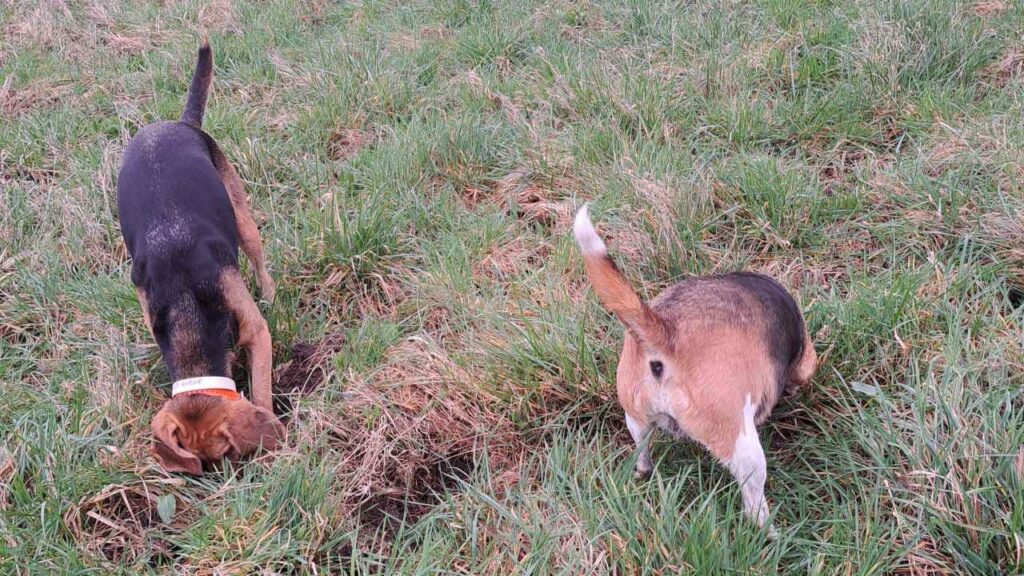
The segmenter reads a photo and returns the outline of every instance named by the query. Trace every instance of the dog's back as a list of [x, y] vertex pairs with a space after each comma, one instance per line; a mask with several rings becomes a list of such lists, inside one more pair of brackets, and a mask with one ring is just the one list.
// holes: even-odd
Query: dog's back
[[700, 338], [701, 333], [721, 324], [758, 331], [775, 370], [776, 397], [780, 397], [789, 384], [793, 369], [800, 357], [805, 344], [804, 322], [796, 301], [778, 282], [764, 275], [748, 272], [739, 272], [718, 276], [688, 278], [670, 287], [651, 302], [651, 308], [660, 316], [672, 324], [677, 338], [683, 340], [682, 345], [690, 338]]
[[148, 274], [160, 282], [161, 271], [148, 269], [163, 262], [169, 263], [168, 271], [191, 262], [209, 270], [217, 270], [227, 265], [237, 266], [238, 231], [233, 206], [214, 160], [214, 153], [219, 153], [215, 142], [201, 130], [207, 98], [213, 75], [212, 51], [207, 41], [199, 49], [196, 66], [180, 121], [154, 123], [143, 128], [129, 142], [118, 178], [118, 206], [121, 229], [133, 261], [133, 281], [141, 278], [139, 266], [147, 266]]
[[208, 250], [220, 265], [237, 265], [238, 234], [233, 209], [225, 188], [213, 163], [205, 135], [195, 128], [182, 122], [161, 122], [144, 127], [129, 143], [118, 179], [118, 204], [120, 224], [130, 254], [137, 265], [142, 260], [172, 260], [180, 266], [199, 250]]
[[137, 288], [153, 332], [173, 377], [191, 373], [227, 373], [227, 355], [235, 336], [220, 282], [225, 269], [238, 267], [239, 230], [233, 205], [216, 160], [222, 155], [213, 139], [201, 130], [205, 104], [212, 76], [212, 54], [207, 43], [200, 49], [195, 72], [180, 121], [154, 123], [143, 128], [129, 141], [118, 178], [118, 207], [121, 230], [132, 261], [131, 279]]

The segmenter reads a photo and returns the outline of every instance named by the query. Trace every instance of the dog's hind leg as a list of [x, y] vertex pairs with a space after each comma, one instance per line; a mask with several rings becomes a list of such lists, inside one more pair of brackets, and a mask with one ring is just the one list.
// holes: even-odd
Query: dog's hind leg
[[806, 386], [815, 372], [817, 367], [817, 355], [806, 327], [804, 329], [804, 345], [799, 359], [792, 368], [791, 376], [787, 392], [793, 391], [800, 387]]
[[208, 142], [214, 164], [227, 191], [235, 215], [241, 248], [254, 268], [263, 298], [269, 301], [273, 301], [275, 290], [274, 283], [267, 271], [262, 243], [258, 228], [253, 218], [243, 184], [233, 166], [214, 141], [208, 137]]
[[768, 506], [764, 496], [764, 487], [767, 475], [765, 455], [757, 434], [754, 422], [756, 410], [748, 393], [743, 410], [743, 426], [736, 438], [732, 455], [722, 460], [741, 487], [741, 491], [745, 514], [760, 526], [764, 526], [769, 514]]
[[638, 478], [645, 478], [653, 471], [653, 462], [650, 453], [650, 438], [652, 430], [652, 426], [648, 423], [642, 424], [635, 420], [627, 413], [625, 417], [628, 429], [639, 450], [638, 461], [637, 459], [634, 475]]
[[701, 406], [700, 411], [694, 411], [688, 421], [686, 433], [706, 447], [732, 474], [741, 489], [744, 511], [749, 518], [760, 526], [764, 526], [769, 516], [769, 510], [764, 494], [767, 471], [765, 455], [756, 431], [755, 422], [757, 408], [748, 392], [741, 406], [739, 397], [729, 397], [718, 403]]

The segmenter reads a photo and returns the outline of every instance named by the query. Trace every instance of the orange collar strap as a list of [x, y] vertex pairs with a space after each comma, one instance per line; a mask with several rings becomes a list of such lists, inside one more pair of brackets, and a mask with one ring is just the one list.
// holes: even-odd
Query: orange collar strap
[[238, 400], [242, 398], [241, 394], [236, 391], [217, 389], [207, 389], [205, 390], [194, 390], [181, 393], [180, 396], [203, 395], [209, 396], [222, 397], [228, 400]]

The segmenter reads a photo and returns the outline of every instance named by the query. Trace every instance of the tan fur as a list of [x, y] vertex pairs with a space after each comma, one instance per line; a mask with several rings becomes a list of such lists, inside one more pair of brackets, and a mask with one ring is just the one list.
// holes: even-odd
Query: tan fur
[[229, 309], [238, 322], [238, 345], [246, 349], [250, 365], [251, 391], [254, 403], [258, 406], [267, 410], [272, 410], [271, 382], [272, 356], [272, 346], [270, 334], [267, 324], [237, 270], [232, 268], [225, 268], [221, 273], [220, 288]]
[[686, 436], [703, 444], [718, 458], [726, 459], [732, 456], [735, 440], [742, 426], [741, 412], [748, 393], [761, 403], [774, 404], [777, 399], [774, 385], [767, 369], [768, 361], [762, 340], [746, 330], [722, 328], [687, 341], [686, 351], [674, 355], [671, 360], [660, 360], [671, 364], [665, 370], [672, 373], [670, 386], [651, 377], [643, 349], [632, 335], [627, 334], [617, 369], [617, 390], [620, 403], [628, 415], [646, 428], [655, 427], [657, 414], [669, 411]]
[[284, 427], [269, 410], [255, 406], [245, 399], [233, 400], [200, 395], [177, 396], [167, 402], [153, 420], [152, 427], [155, 438], [153, 454], [167, 471], [200, 474], [205, 465], [214, 465], [226, 457], [236, 460], [249, 456], [259, 449], [274, 450], [285, 440], [286, 435]]
[[226, 189], [233, 208], [239, 236], [240, 246], [254, 268], [263, 298], [269, 301], [274, 300], [275, 288], [274, 283], [267, 271], [261, 238], [250, 208], [243, 183], [233, 166], [218, 146], [211, 141], [211, 153], [213, 162]]
[[181, 301], [178, 305], [171, 308], [168, 317], [168, 323], [170, 327], [171, 353], [174, 358], [174, 362], [180, 372], [185, 375], [200, 375], [209, 373], [210, 367], [205, 356], [201, 353], [202, 345], [202, 334], [198, 327], [200, 311], [194, 298], [189, 298]]
[[[227, 267], [221, 272], [220, 289], [226, 305], [238, 323], [238, 345], [246, 349], [250, 365], [252, 403], [246, 399], [232, 400], [201, 395], [178, 396], [168, 401], [152, 421], [154, 435], [153, 454], [167, 471], [200, 474], [204, 466], [216, 463], [226, 457], [239, 459], [255, 452], [259, 447], [274, 450], [285, 437], [284, 428], [273, 414], [271, 390], [272, 344], [268, 327], [237, 269]], [[197, 331], [190, 329], [193, 324], [188, 317], [189, 310], [174, 311], [172, 339], [174, 350], [185, 350], [198, 346]], [[185, 366], [189, 373], [202, 374], [207, 370], [193, 363]], [[147, 317], [149, 308], [142, 290], [138, 293]], [[182, 358], [197, 358], [199, 354], [183, 354]]]
[[804, 347], [800, 359], [794, 369], [791, 380], [790, 387], [787, 391], [791, 391], [809, 384], [810, 380], [817, 368], [817, 355], [809, 334], [805, 326], [804, 332], [805, 336], [804, 343]]
[[606, 255], [594, 255], [584, 254], [584, 261], [587, 273], [598, 297], [604, 306], [618, 317], [646, 345], [657, 347], [666, 347], [670, 338], [668, 328], [654, 312], [642, 301], [618, 270], [613, 261]]
[[[573, 231], [583, 253], [587, 275], [600, 301], [626, 325], [627, 331], [616, 374], [617, 393], [630, 433], [640, 450], [635, 472], [642, 477], [654, 468], [649, 452], [649, 433], [656, 427], [700, 442], [730, 470], [741, 488], [745, 513], [762, 527], [768, 519], [768, 506], [763, 493], [766, 476], [766, 460], [755, 428], [767, 418], [782, 392], [807, 384], [816, 367], [816, 355], [804, 322], [794, 301], [785, 295], [783, 289], [769, 279], [751, 274], [689, 279], [671, 287], [645, 305], [610, 259], [584, 208], [578, 213]], [[794, 330], [797, 321], [803, 333], [801, 344]], [[767, 305], [780, 307], [777, 315], [766, 310]]]
[[151, 335], [155, 338], [155, 334], [153, 334], [152, 322], [149, 310], [148, 301], [145, 292], [142, 288], [136, 287], [137, 296], [142, 310], [144, 322]]

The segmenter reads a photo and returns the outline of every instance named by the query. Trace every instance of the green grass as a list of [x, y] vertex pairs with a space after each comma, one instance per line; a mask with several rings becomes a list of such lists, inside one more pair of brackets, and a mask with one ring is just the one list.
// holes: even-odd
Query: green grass
[[[622, 1], [202, 2], [0, 2], [0, 466], [0, 574], [86, 573], [839, 574], [1024, 574], [1024, 176], [1024, 4], [1015, 1], [761, 0], [751, 3]], [[145, 123], [179, 116], [198, 43], [206, 32], [214, 48], [216, 76], [204, 127], [220, 142], [246, 182], [279, 291], [263, 309], [273, 332], [276, 365], [287, 363], [294, 342], [341, 341], [324, 360], [325, 384], [294, 401], [287, 446], [279, 455], [199, 478], [167, 477], [147, 454], [150, 419], [165, 397], [168, 377], [138, 309], [116, 216], [116, 174], [126, 141]], [[751, 269], [771, 273], [800, 297], [822, 363], [810, 389], [780, 404], [760, 433], [768, 454], [768, 496], [781, 537], [772, 542], [742, 519], [738, 492], [729, 475], [695, 444], [657, 441], [658, 471], [648, 483], [631, 479], [633, 452], [614, 395], [614, 371], [623, 329], [590, 294], [568, 230], [572, 212], [586, 200], [626, 275], [649, 297], [684, 275]]]

